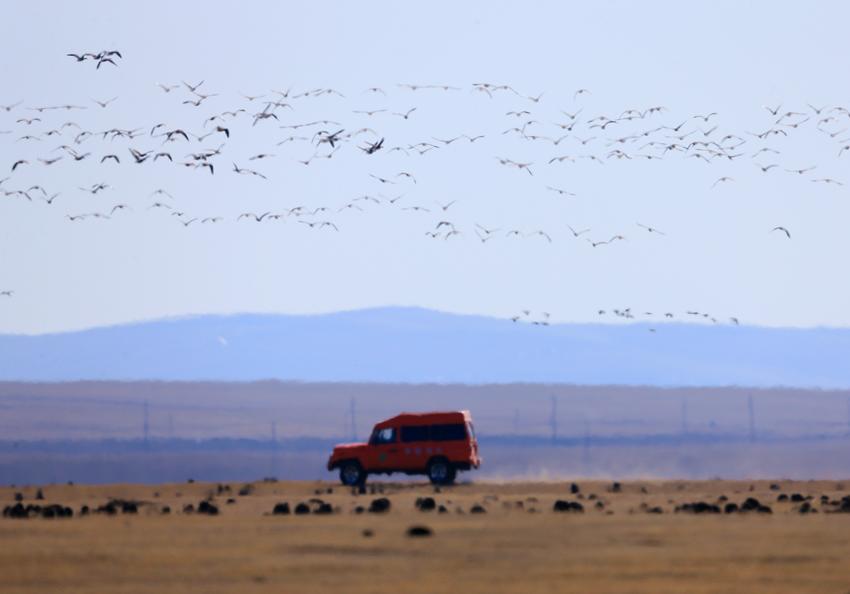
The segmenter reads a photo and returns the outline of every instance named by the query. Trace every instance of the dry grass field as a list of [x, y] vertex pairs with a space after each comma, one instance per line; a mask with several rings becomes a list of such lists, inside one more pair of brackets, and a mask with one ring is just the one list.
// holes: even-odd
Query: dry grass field
[[[835, 482], [676, 482], [625, 482], [617, 493], [609, 482], [579, 482], [580, 493], [570, 493], [570, 483], [475, 483], [440, 490], [421, 483], [374, 483], [381, 492], [357, 494], [330, 483], [286, 482], [223, 485], [194, 483], [152, 485], [44, 486], [44, 500], [36, 500], [36, 488], [0, 488], [3, 505], [13, 505], [15, 493], [21, 492], [24, 505], [60, 503], [73, 509], [73, 519], [0, 519], [0, 590], [5, 594], [57, 593], [202, 592], [207, 593], [408, 592], [521, 593], [536, 592], [755, 593], [850, 592], [850, 513], [826, 513], [835, 506], [820, 501], [823, 494], [832, 502], [848, 495], [850, 488]], [[673, 512], [677, 505], [698, 501], [741, 504], [750, 496], [771, 507], [773, 513], [694, 514]], [[329, 514], [271, 515], [276, 503], [319, 505], [313, 498], [319, 498], [334, 509]], [[111, 499], [138, 501], [138, 513], [78, 515], [82, 506], [97, 508]], [[777, 501], [779, 495], [811, 495], [810, 505], [819, 513], [799, 514], [801, 502]], [[218, 508], [218, 516], [184, 512], [185, 506], [208, 500]], [[581, 502], [584, 512], [561, 513], [552, 510], [556, 499]], [[446, 512], [417, 510], [417, 497], [432, 497]], [[369, 513], [372, 500], [387, 497], [392, 505], [386, 513]], [[408, 537], [408, 528], [420, 525], [432, 529], [430, 537]], [[476, 504], [487, 510], [483, 513], [471, 513]], [[659, 506], [664, 513], [647, 512]]]

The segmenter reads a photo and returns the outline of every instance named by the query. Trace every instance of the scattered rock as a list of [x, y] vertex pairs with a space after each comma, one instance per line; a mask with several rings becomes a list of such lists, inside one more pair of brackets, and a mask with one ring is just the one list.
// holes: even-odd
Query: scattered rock
[[577, 483], [573, 482], [570, 486], [570, 493], [573, 494], [578, 494], [580, 491], [580, 487]]
[[481, 514], [486, 513], [486, 510], [482, 505], [478, 504], [474, 504], [470, 509], [470, 513], [475, 514]]
[[273, 509], [272, 514], [275, 515], [288, 515], [291, 513], [289, 503], [287, 502], [282, 502], [276, 504]]
[[299, 502], [295, 507], [293, 512], [297, 515], [304, 515], [310, 513], [310, 509], [309, 505], [303, 502]]

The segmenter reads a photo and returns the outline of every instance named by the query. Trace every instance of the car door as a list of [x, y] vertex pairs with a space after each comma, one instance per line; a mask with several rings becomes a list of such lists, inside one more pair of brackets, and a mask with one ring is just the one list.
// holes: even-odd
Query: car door
[[369, 470], [373, 472], [379, 472], [395, 470], [399, 468], [400, 461], [399, 456], [400, 451], [398, 440], [398, 431], [394, 426], [375, 430], [370, 441], [370, 447]]

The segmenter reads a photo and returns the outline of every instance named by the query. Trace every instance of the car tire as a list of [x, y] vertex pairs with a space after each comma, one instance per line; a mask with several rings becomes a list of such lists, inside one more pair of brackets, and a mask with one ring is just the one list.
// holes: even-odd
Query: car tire
[[437, 485], [447, 485], [452, 483], [456, 476], [456, 471], [445, 458], [437, 458], [430, 461], [427, 468], [427, 473], [431, 483]]
[[457, 470], [453, 465], [450, 469], [449, 474], [445, 483], [443, 484], [449, 485], [453, 484], [455, 482], [457, 475]]
[[362, 466], [356, 461], [348, 461], [341, 464], [339, 470], [340, 481], [344, 485], [354, 487], [364, 484], [366, 480], [366, 474], [363, 470]]

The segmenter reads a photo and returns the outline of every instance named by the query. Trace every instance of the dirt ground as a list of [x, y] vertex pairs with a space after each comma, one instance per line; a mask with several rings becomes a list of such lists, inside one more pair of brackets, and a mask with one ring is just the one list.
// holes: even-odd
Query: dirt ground
[[[616, 492], [610, 482], [577, 481], [580, 493], [571, 493], [570, 483], [474, 483], [436, 490], [428, 484], [375, 483], [379, 491], [356, 494], [333, 483], [281, 482], [243, 484], [71, 485], [43, 486], [44, 500], [36, 500], [36, 487], [0, 488], [1, 506], [14, 505], [15, 493], [22, 493], [23, 505], [60, 503], [74, 510], [73, 519], [0, 519], [0, 591], [4, 593], [220, 593], [399, 592], [527, 593], [531, 592], [620, 593], [850, 593], [850, 513], [827, 513], [836, 506], [820, 502], [823, 494], [832, 502], [850, 494], [850, 482], [735, 481], [627, 482]], [[714, 504], [742, 503], [751, 496], [772, 509], [772, 513], [694, 514], [674, 511], [677, 505], [701, 501]], [[301, 501], [315, 511], [320, 504], [315, 497], [331, 505], [332, 514], [271, 515], [276, 503], [287, 502], [292, 510]], [[137, 513], [94, 513], [80, 517], [82, 505], [95, 509], [113, 499], [137, 502]], [[819, 513], [799, 514], [803, 502], [777, 501], [779, 495], [812, 495], [809, 505]], [[216, 516], [183, 511], [208, 499], [220, 511]], [[555, 512], [552, 505], [558, 499], [582, 504], [584, 512]], [[417, 510], [417, 497], [431, 497], [445, 512]], [[371, 503], [382, 496], [391, 501], [386, 513], [369, 513]], [[431, 536], [411, 537], [407, 533], [412, 525], [430, 528]], [[473, 514], [476, 504], [486, 511]]]

